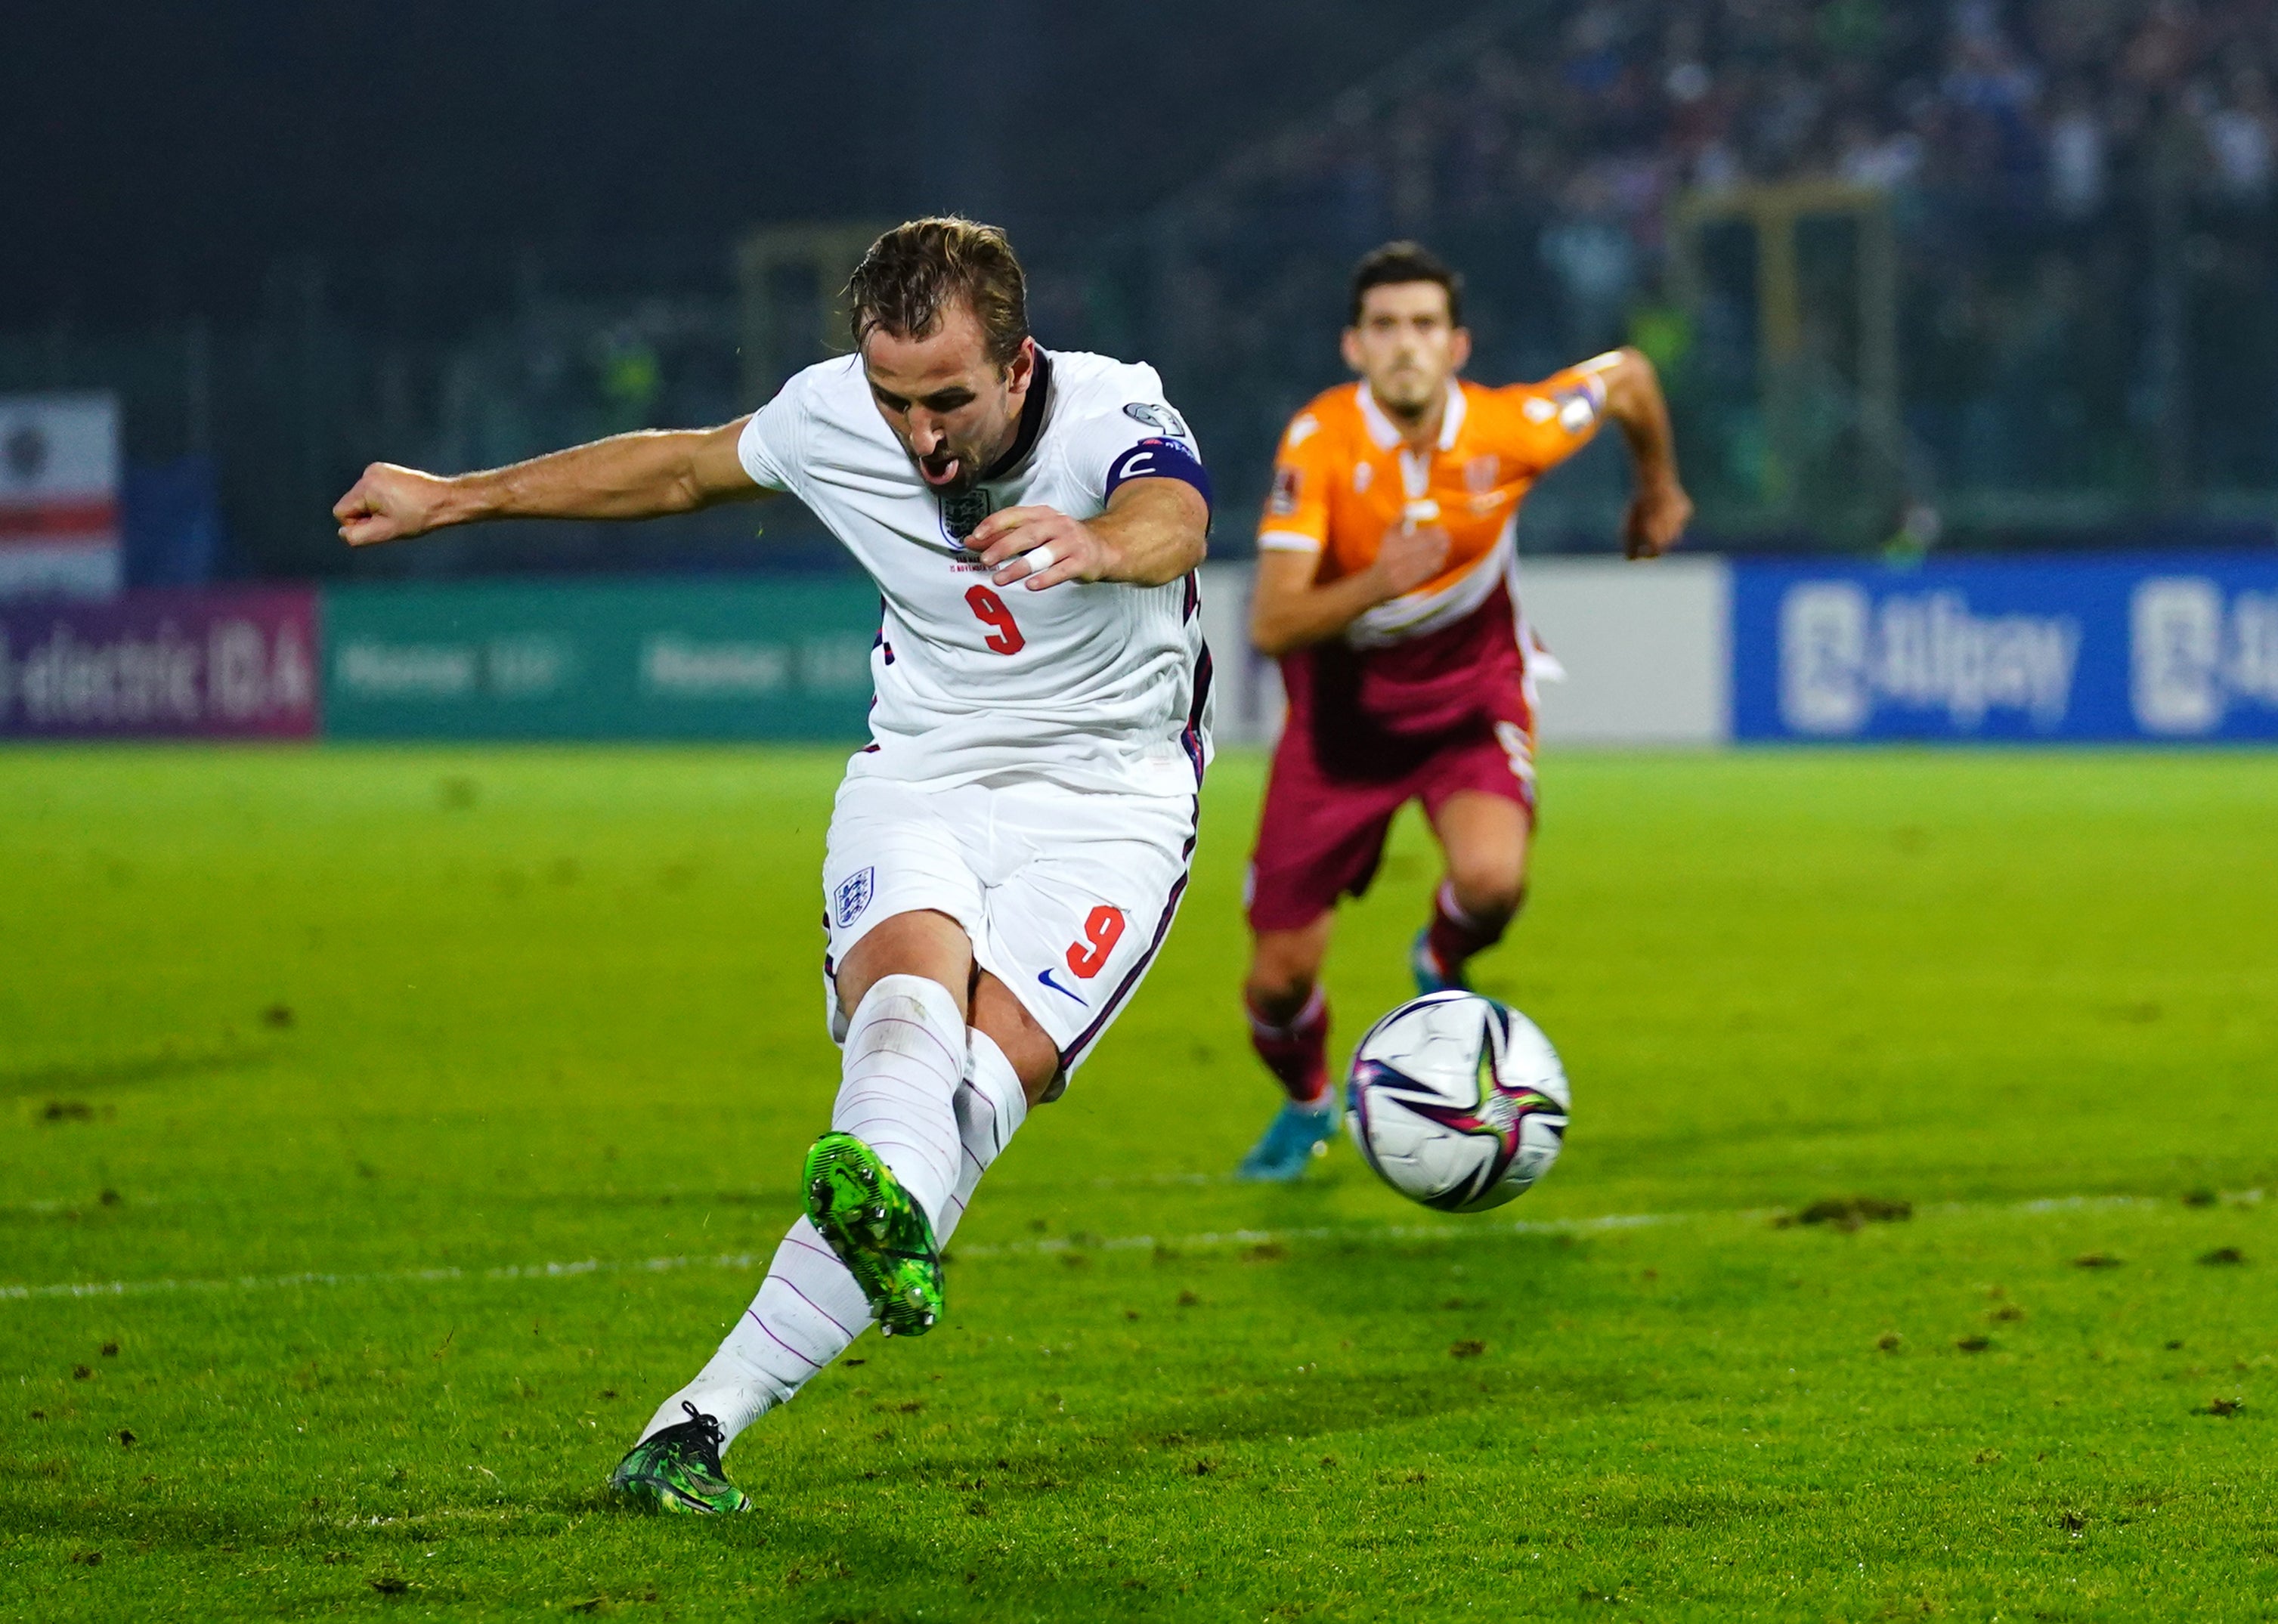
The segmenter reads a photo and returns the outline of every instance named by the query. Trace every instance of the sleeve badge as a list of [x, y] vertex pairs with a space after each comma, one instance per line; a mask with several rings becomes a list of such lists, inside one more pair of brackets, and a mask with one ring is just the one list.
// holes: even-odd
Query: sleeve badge
[[1191, 438], [1190, 432], [1180, 415], [1165, 402], [1130, 402], [1121, 408], [1126, 416], [1161, 434], [1180, 438]]

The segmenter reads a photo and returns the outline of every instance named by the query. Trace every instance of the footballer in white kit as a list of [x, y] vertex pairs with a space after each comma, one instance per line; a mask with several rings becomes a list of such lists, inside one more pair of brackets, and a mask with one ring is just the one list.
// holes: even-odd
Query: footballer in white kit
[[944, 1311], [941, 1253], [980, 1179], [1034, 1103], [1052, 1100], [1128, 1000], [1160, 949], [1186, 884], [1210, 740], [1211, 671], [1194, 573], [1204, 553], [1210, 490], [1192, 436], [1150, 368], [1038, 347], [1027, 331], [1023, 275], [1002, 233], [960, 219], [931, 217], [880, 237], [849, 284], [855, 354], [806, 369], [750, 418], [714, 430], [623, 435], [508, 468], [448, 478], [375, 463], [334, 508], [345, 540], [363, 545], [494, 516], [635, 518], [788, 492], [807, 505], [871, 574], [883, 595], [869, 743], [851, 759], [831, 818], [823, 878], [826, 1013], [845, 1059], [830, 1126], [806, 1157], [805, 1203], [749, 1309], [696, 1377], [661, 1406], [610, 1479], [634, 1503], [685, 1513], [744, 1509], [719, 1458], [738, 1431], [791, 1395], [875, 1320], [886, 1335], [923, 1334]]
[[944, 498], [912, 479], [909, 456], [882, 419], [860, 355], [826, 362], [799, 373], [743, 429], [738, 455], [755, 484], [795, 494], [839, 537], [879, 584], [884, 601], [873, 672], [872, 743], [853, 758], [837, 798], [825, 865], [826, 978], [876, 921], [920, 909], [939, 911], [963, 926], [979, 965], [1013, 991], [1057, 1048], [1064, 1073], [1097, 1040], [1159, 946], [1184, 881], [1208, 739], [1210, 673], [1192, 574], [1150, 589], [1100, 582], [1037, 593], [998, 584], [971, 540], [991, 513], [1033, 505], [1090, 517], [1131, 480], [1173, 478], [1207, 491], [1190, 435], [1150, 370], [1090, 355], [1039, 352], [1013, 445], [971, 489]]

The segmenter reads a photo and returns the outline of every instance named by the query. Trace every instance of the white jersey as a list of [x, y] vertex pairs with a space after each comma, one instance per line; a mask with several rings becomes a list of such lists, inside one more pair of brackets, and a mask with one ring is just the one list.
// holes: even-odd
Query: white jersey
[[883, 594], [883, 622], [873, 658], [872, 743], [850, 763], [850, 774], [945, 785], [998, 776], [1033, 778], [1078, 789], [1193, 795], [1210, 754], [1210, 669], [1193, 576], [1160, 587], [1069, 583], [1032, 593], [1018, 583], [999, 589], [964, 539], [988, 513], [1019, 505], [1046, 505], [1082, 522], [1099, 515], [1116, 485], [1166, 459], [1192, 459], [1195, 443], [1151, 369], [1083, 353], [1039, 353], [1039, 371], [1013, 451], [983, 484], [944, 499], [928, 486], [875, 406], [859, 355], [830, 360], [799, 372], [748, 423], [738, 444], [742, 466], [761, 486], [797, 495], [865, 567]]

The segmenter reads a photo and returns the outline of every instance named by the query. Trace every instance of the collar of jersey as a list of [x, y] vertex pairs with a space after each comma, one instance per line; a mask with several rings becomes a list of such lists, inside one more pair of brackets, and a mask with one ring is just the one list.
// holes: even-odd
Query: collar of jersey
[[[1382, 449], [1390, 450], [1401, 445], [1403, 438], [1398, 427], [1376, 402], [1365, 380], [1357, 385], [1357, 400], [1364, 423], [1372, 440]], [[1437, 448], [1443, 453], [1454, 449], [1466, 413], [1467, 403], [1459, 382], [1452, 377], [1446, 385], [1447, 399]]]
[[982, 475], [976, 484], [987, 484], [1006, 477], [1031, 454], [1040, 436], [1048, 408], [1051, 377], [1050, 355], [1038, 346], [1032, 377], [1013, 446]]

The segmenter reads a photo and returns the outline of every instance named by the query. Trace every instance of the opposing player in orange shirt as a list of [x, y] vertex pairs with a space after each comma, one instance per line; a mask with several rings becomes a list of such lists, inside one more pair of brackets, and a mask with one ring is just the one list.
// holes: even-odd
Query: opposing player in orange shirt
[[1693, 511], [1678, 477], [1667, 409], [1652, 365], [1634, 349], [1616, 350], [1534, 384], [1493, 390], [1457, 379], [1470, 353], [1456, 273], [1418, 245], [1403, 241], [1372, 251], [1357, 268], [1342, 355], [1361, 381], [1323, 393], [1294, 418], [1282, 439], [1259, 538], [1251, 638], [1280, 663], [1289, 709], [1271, 774], [1247, 898], [1255, 945], [1245, 990], [1255, 1047], [1288, 1098], [1239, 1170], [1245, 1178], [1295, 1179], [1334, 1129], [1335, 1102], [1326, 1069], [1329, 1015], [1319, 980], [1339, 897], [1365, 892], [1395, 813], [1419, 799], [1448, 859], [1431, 919], [1415, 940], [1411, 965], [1420, 992], [1464, 985], [1465, 961], [1498, 940], [1522, 902], [1535, 805], [1531, 662], [1540, 660], [1513, 591], [1516, 512], [1534, 481], [1587, 443], [1606, 417], [1621, 426], [1636, 474], [1624, 537], [1630, 558], [1654, 558], [1678, 541]]

